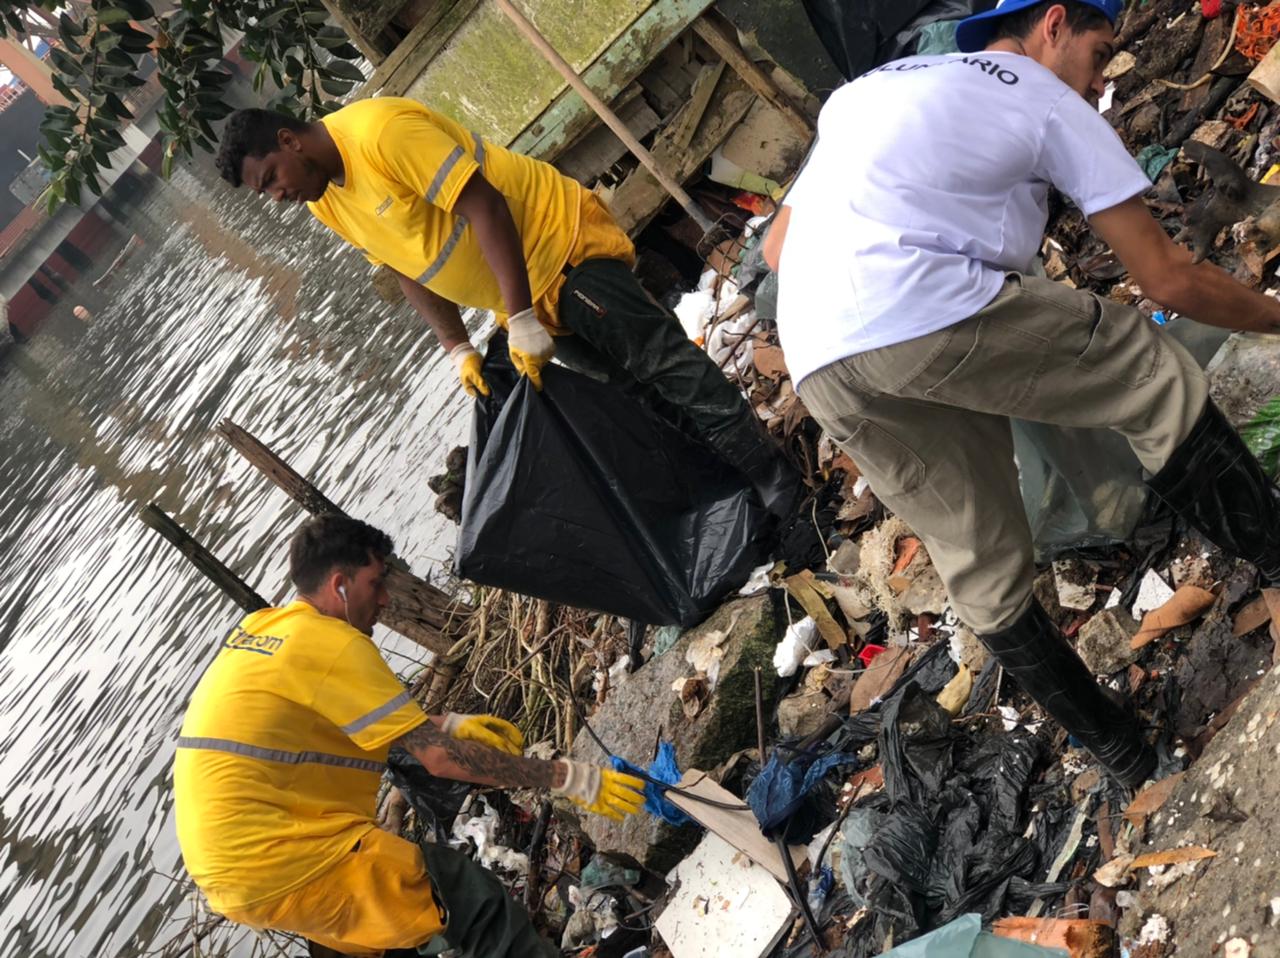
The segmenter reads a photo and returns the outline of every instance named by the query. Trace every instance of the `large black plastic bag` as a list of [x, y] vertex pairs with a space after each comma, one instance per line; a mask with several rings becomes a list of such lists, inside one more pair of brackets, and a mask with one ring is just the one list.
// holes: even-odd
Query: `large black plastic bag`
[[485, 360], [484, 375], [493, 395], [476, 401], [455, 571], [469, 580], [573, 606], [604, 611], [650, 624], [696, 625], [745, 582], [751, 570], [767, 558], [769, 519], [746, 479], [704, 447], [658, 417], [625, 392], [559, 366], [544, 368], [541, 394], [511, 369], [504, 338], [494, 337]]

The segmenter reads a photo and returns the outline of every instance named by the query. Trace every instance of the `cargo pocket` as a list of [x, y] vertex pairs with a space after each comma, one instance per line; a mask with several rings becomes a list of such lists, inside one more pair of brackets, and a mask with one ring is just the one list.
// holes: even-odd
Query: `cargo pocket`
[[908, 495], [918, 490], [925, 480], [926, 466], [922, 459], [907, 446], [875, 423], [864, 419], [856, 428], [848, 440], [840, 443], [869, 481], [873, 492], [882, 499], [888, 500], [897, 495]]
[[1143, 314], [1132, 308], [1094, 296], [1097, 312], [1088, 345], [1076, 360], [1077, 366], [1132, 388], [1142, 387], [1154, 379], [1163, 350], [1160, 333]]
[[971, 345], [959, 361], [932, 386], [924, 390], [924, 395], [930, 399], [972, 410], [1015, 415], [1033, 393], [1046, 366], [1052, 358], [1050, 340], [1013, 323], [984, 318], [969, 321], [974, 329]]

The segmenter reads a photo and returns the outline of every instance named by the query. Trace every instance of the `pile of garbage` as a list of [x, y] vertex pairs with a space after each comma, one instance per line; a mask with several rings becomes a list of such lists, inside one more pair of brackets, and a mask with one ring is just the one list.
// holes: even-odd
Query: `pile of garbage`
[[[1123, 440], [1019, 427], [1024, 499], [1043, 564], [1034, 592], [1099, 680], [1130, 698], [1161, 752], [1160, 778], [1135, 796], [1121, 790], [1005, 676], [954, 614], [924, 545], [900, 519], [887, 513], [850, 459], [822, 435], [794, 391], [776, 335], [776, 284], [758, 252], [771, 201], [761, 197], [741, 233], [715, 245], [700, 284], [672, 301], [684, 328], [731, 377], [810, 481], [806, 545], [757, 570], [738, 596], [696, 628], [627, 629], [619, 620], [583, 613], [551, 679], [531, 677], [531, 687], [555, 688], [553, 719], [530, 724], [528, 697], [487, 703], [560, 752], [639, 767], [679, 789], [651, 788], [649, 814], [623, 824], [583, 820], [534, 796], [437, 796], [403, 778], [400, 826], [467, 845], [504, 875], [566, 952], [599, 955], [835, 955], [952, 958], [963, 955], [1161, 958], [1176, 954], [1280, 954], [1280, 869], [1266, 836], [1275, 810], [1241, 745], [1280, 755], [1271, 696], [1280, 641], [1280, 595], [1262, 591], [1253, 568], [1230, 562], [1150, 502]], [[1280, 5], [1148, 0], [1125, 13], [1102, 109], [1154, 182], [1147, 202], [1167, 229], [1256, 289], [1272, 289], [1280, 234], [1280, 188], [1263, 183], [1280, 162]], [[1075, 209], [1056, 199], [1042, 262], [1049, 277], [1137, 306], [1189, 346], [1210, 372], [1213, 394], [1273, 475], [1280, 463], [1280, 349], [1260, 337], [1203, 330], [1148, 301]], [[525, 630], [505, 656], [538, 662], [549, 626]], [[946, 45], [946, 29], [931, 23], [929, 43]], [[567, 613], [544, 603], [544, 622]]]

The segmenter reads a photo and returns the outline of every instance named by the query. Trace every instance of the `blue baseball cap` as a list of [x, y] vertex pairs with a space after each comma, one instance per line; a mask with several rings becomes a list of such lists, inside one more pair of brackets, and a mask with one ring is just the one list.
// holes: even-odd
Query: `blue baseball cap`
[[[960, 52], [969, 53], [983, 50], [989, 42], [995, 27], [995, 19], [1029, 8], [1045, 0], [1000, 0], [994, 9], [968, 17], [958, 24], [955, 39]], [[1123, 7], [1123, 0], [1076, 0], [1102, 12], [1114, 26]]]

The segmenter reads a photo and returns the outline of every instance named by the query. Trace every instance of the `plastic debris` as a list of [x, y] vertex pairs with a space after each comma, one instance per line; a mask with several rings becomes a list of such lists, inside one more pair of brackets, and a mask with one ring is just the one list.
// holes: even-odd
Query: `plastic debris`
[[1131, 610], [1132, 617], [1137, 621], [1141, 621], [1147, 612], [1159, 608], [1173, 598], [1174, 590], [1153, 570], [1148, 569], [1142, 579], [1137, 598]]
[[[615, 770], [633, 772], [646, 771], [649, 776], [667, 784], [674, 785], [680, 783], [681, 775], [678, 768], [674, 744], [669, 741], [661, 741], [658, 746], [657, 754], [653, 762], [647, 770], [642, 770], [615, 755], [611, 760]], [[665, 790], [651, 782], [646, 782], [644, 789], [645, 800], [644, 809], [651, 814], [674, 826], [682, 826], [689, 823], [689, 817], [665, 798]]]
[[882, 958], [1071, 958], [1067, 952], [1060, 949], [1043, 947], [1003, 938], [982, 931], [981, 915], [965, 914], [932, 932], [883, 953]]
[[452, 832], [453, 844], [460, 845], [470, 842], [476, 846], [478, 862], [487, 867], [522, 874], [528, 873], [529, 864], [528, 855], [498, 844], [495, 837], [499, 822], [497, 811], [482, 798], [478, 798], [469, 806], [472, 814], [459, 816], [453, 823]]
[[779, 676], [785, 678], [793, 676], [806, 657], [812, 652], [817, 641], [817, 628], [815, 620], [809, 616], [789, 626], [782, 640], [776, 648], [773, 657], [773, 664]]
[[786, 836], [789, 842], [806, 844], [812, 839], [813, 831], [806, 835], [794, 834], [790, 828], [798, 823], [793, 816], [806, 797], [822, 780], [828, 771], [836, 767], [857, 764], [856, 756], [838, 753], [829, 754], [820, 758], [800, 753], [787, 762], [776, 751], [753, 781], [747, 793], [747, 800], [763, 832], [770, 837], [779, 827], [787, 829]]
[[500, 336], [493, 339], [482, 370], [493, 395], [475, 400], [463, 511], [455, 562], [457, 574], [472, 581], [572, 606], [603, 611], [653, 625], [695, 625], [741, 585], [770, 549], [765, 509], [745, 477], [692, 438], [660, 418], [623, 391], [557, 365], [545, 368], [541, 393], [524, 377], [517, 377]]

